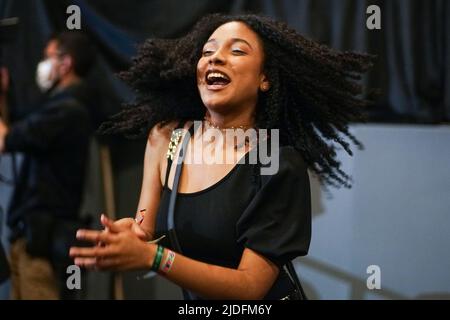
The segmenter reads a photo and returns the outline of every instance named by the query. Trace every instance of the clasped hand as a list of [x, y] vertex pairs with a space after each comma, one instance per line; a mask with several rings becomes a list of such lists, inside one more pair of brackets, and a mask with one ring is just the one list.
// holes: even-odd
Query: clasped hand
[[153, 245], [146, 242], [146, 234], [132, 218], [127, 218], [119, 220], [115, 222], [102, 214], [100, 221], [105, 228], [103, 231], [81, 229], [77, 231], [77, 239], [91, 242], [95, 245], [91, 247], [71, 247], [69, 255], [73, 258], [76, 265], [90, 269], [122, 271], [148, 268], [153, 256]]

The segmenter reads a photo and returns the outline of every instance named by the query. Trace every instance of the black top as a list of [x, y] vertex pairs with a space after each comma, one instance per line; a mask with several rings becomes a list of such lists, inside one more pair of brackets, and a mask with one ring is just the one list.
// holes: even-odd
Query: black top
[[[279, 155], [279, 169], [276, 174], [269, 176], [260, 176], [260, 165], [249, 163], [249, 152], [245, 156], [245, 161], [236, 165], [225, 177], [213, 185], [201, 191], [192, 193], [178, 193], [174, 222], [180, 245], [184, 255], [193, 259], [230, 268], [237, 268], [245, 247], [257, 252], [270, 260], [280, 267], [294, 258], [307, 254], [311, 237], [311, 221], [310, 188], [307, 166], [299, 153], [292, 147], [281, 147]], [[168, 187], [166, 178], [158, 211], [155, 232], [157, 238], [167, 233], [167, 216], [169, 200], [171, 191]], [[266, 298], [275, 299], [283, 297], [292, 285], [283, 269]], [[172, 248], [167, 237], [160, 242], [163, 246]]]
[[25, 119], [13, 124], [10, 128], [5, 140], [5, 152], [24, 152], [24, 157], [8, 212], [8, 224], [11, 229], [11, 242], [24, 234], [26, 226], [25, 218], [30, 215], [49, 214], [64, 218], [73, 218], [77, 216], [81, 200], [87, 158], [89, 138], [92, 132], [91, 120], [87, 108], [83, 102], [86, 89], [81, 83], [58, 91], [51, 92], [45, 101], [44, 105]]

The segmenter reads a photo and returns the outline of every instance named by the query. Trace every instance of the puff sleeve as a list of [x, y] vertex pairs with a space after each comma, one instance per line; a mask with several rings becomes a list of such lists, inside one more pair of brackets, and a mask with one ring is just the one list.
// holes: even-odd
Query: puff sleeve
[[268, 176], [261, 176], [261, 187], [238, 221], [236, 227], [238, 243], [262, 255], [280, 267], [296, 257], [306, 255], [309, 248], [311, 237], [311, 205], [310, 184], [306, 164], [298, 151], [291, 147], [281, 147], [279, 155], [279, 168], [276, 174]]

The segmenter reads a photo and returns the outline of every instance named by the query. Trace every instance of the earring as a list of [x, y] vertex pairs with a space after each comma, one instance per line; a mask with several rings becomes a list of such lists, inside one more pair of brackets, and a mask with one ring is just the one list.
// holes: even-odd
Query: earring
[[261, 85], [260, 87], [261, 91], [265, 92], [269, 90], [269, 84], [266, 82], [262, 84]]

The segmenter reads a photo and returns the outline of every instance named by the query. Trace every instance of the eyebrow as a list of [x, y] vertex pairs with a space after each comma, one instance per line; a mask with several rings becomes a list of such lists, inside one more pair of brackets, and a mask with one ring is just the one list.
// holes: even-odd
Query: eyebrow
[[[232, 38], [231, 40], [233, 44], [237, 42], [242, 42], [246, 44], [253, 50], [253, 47], [251, 46], [249, 42], [241, 38]], [[218, 42], [217, 41], [214, 37], [213, 39], [209, 39], [206, 43], [214, 42]]]

